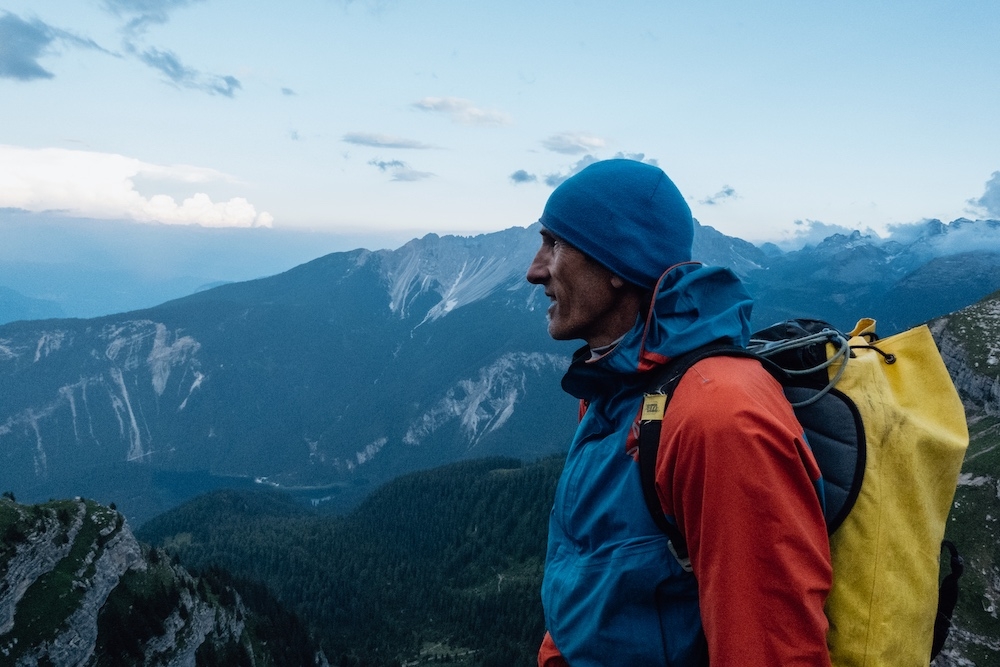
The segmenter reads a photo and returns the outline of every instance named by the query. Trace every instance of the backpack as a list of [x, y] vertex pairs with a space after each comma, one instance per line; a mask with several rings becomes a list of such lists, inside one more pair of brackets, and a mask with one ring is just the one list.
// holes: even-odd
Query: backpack
[[[969, 437], [964, 409], [927, 326], [921, 326], [880, 340], [875, 334], [875, 320], [863, 320], [846, 336], [822, 320], [787, 320], [753, 335], [747, 349], [714, 343], [676, 358], [657, 371], [645, 398], [639, 424], [639, 463], [644, 497], [655, 522], [669, 537], [672, 550], [683, 567], [690, 569], [684, 537], [664, 516], [655, 489], [655, 466], [661, 426], [671, 395], [686, 371], [700, 360], [715, 354], [756, 358], [781, 384], [823, 474], [824, 513], [830, 538], [834, 577], [825, 609], [829, 622], [828, 643], [834, 667], [925, 665], [940, 651], [948, 632], [963, 563], [954, 546], [942, 539]], [[949, 550], [951, 571], [938, 589], [941, 549]]]

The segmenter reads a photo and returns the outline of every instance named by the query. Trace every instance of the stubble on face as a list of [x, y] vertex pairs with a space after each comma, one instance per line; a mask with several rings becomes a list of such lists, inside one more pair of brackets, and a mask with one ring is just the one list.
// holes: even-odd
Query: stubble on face
[[592, 348], [601, 347], [615, 341], [633, 325], [638, 311], [637, 303], [630, 298], [632, 291], [623, 280], [605, 267], [547, 230], [543, 230], [541, 246], [528, 270], [527, 277], [529, 282], [542, 285], [551, 301], [548, 311], [548, 332], [553, 339], [560, 340], [583, 339]]

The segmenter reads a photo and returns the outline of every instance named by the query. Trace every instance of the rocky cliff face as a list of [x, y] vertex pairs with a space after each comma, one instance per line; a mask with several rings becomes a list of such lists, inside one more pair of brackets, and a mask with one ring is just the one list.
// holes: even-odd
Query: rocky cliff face
[[971, 405], [982, 411], [985, 415], [995, 417], [1000, 416], [1000, 295], [995, 295], [954, 314], [931, 322], [931, 326], [956, 386]]
[[172, 665], [213, 664], [230, 664], [234, 658], [256, 662], [265, 657], [246, 629], [246, 620], [250, 615], [238, 596], [229, 589], [214, 590], [156, 552], [142, 549], [121, 514], [113, 509], [80, 499], [29, 506], [19, 505], [9, 496], [0, 501], [0, 529], [4, 537], [0, 553], [0, 663], [19, 666], [52, 665], [93, 665], [107, 659], [123, 664]]
[[970, 434], [970, 441], [950, 518], [946, 537], [956, 543], [964, 557], [965, 567], [955, 619], [956, 625], [942, 654], [934, 663], [934, 667], [967, 667], [971, 665], [991, 665], [1000, 663], [1000, 528], [997, 524], [1000, 519], [1000, 292], [948, 316], [934, 320], [929, 324], [953, 380], [965, 405]]

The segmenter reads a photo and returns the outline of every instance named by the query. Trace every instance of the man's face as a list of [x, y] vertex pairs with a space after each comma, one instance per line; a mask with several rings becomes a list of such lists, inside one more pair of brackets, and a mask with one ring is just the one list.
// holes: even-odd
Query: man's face
[[556, 340], [584, 339], [593, 349], [616, 341], [633, 324], [635, 314], [630, 312], [624, 321], [621, 315], [620, 290], [624, 283], [621, 278], [547, 230], [543, 229], [541, 245], [525, 276], [530, 283], [544, 285], [546, 295], [553, 301], [548, 310], [548, 333]]

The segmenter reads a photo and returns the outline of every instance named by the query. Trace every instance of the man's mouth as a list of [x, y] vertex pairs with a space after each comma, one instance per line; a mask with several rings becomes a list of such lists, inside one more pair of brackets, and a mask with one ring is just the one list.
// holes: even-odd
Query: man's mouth
[[547, 317], [551, 318], [555, 309], [557, 305], [556, 297], [553, 294], [548, 293], [544, 294], [550, 299], [550, 304], [547, 310]]

